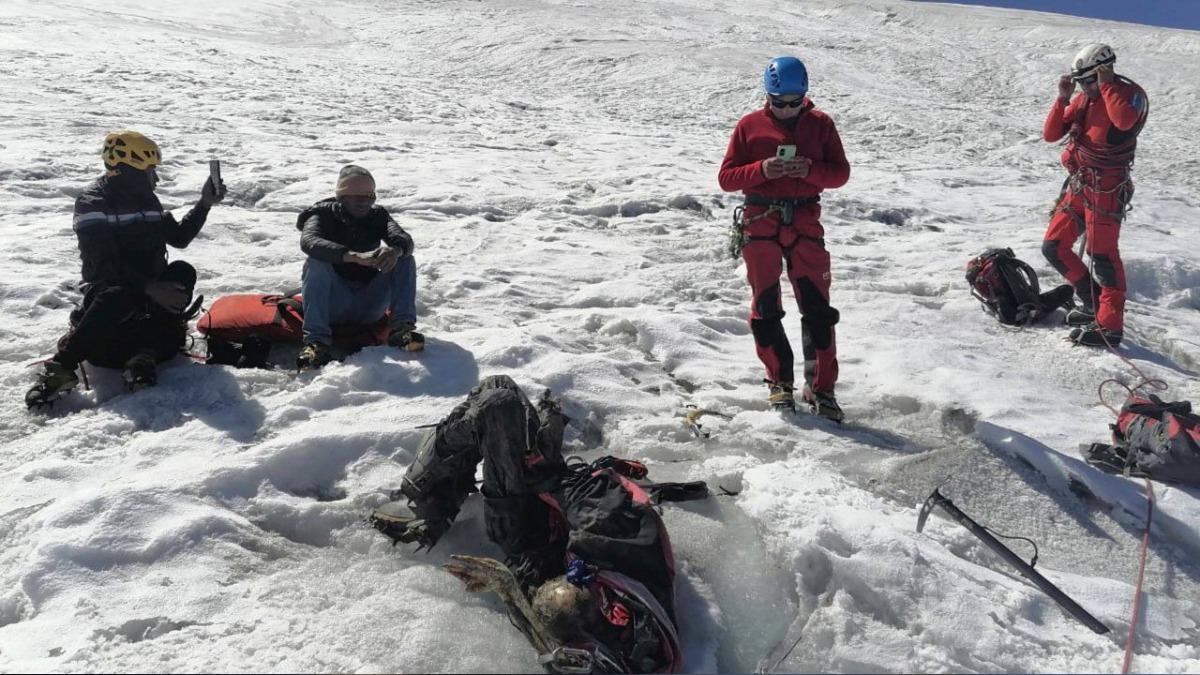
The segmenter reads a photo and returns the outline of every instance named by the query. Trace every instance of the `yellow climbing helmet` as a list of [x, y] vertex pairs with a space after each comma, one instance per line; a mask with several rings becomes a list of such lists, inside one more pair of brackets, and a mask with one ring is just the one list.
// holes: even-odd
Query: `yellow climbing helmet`
[[157, 144], [139, 132], [125, 130], [111, 132], [105, 136], [101, 153], [105, 166], [110, 170], [115, 170], [119, 164], [124, 164], [138, 170], [146, 170], [161, 164], [161, 155]]

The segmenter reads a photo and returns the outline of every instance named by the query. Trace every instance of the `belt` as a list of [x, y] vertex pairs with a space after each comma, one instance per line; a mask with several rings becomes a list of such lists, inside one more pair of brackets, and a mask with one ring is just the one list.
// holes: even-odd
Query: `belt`
[[763, 206], [780, 212], [780, 223], [784, 226], [792, 226], [796, 208], [820, 202], [820, 195], [815, 196], [796, 198], [773, 198], [762, 195], [746, 194], [744, 204], [748, 206]]
[[796, 207], [820, 202], [820, 195], [808, 197], [794, 198], [776, 198], [753, 194], [746, 194], [744, 200], [744, 204], [748, 206], [774, 206], [785, 207], [789, 206]]

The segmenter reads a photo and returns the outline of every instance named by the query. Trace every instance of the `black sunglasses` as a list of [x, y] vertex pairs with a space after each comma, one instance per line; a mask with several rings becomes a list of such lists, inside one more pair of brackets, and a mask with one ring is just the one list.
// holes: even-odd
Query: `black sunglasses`
[[778, 108], [797, 108], [803, 105], [804, 101], [804, 97], [789, 101], [785, 101], [773, 95], [769, 97], [771, 105]]
[[1085, 77], [1078, 77], [1072, 78], [1077, 82], [1083, 84], [1092, 84], [1098, 80], [1098, 75], [1093, 74]]

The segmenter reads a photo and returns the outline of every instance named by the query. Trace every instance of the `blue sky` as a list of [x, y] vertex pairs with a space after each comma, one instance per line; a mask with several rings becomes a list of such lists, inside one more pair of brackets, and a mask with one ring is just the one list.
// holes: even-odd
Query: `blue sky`
[[1200, 0], [949, 0], [956, 4], [977, 5], [1044, 11], [1077, 16], [1130, 22], [1193, 30], [1200, 30]]

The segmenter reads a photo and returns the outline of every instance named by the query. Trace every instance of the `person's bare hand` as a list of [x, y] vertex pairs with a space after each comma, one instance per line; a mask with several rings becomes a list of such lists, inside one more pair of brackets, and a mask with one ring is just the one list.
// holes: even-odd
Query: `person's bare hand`
[[805, 178], [809, 173], [812, 163], [812, 159], [805, 157], [797, 157], [785, 163], [784, 170], [784, 176], [791, 178]]
[[1058, 95], [1060, 99], [1069, 100], [1075, 90], [1076, 84], [1074, 80], [1070, 74], [1063, 74], [1058, 81]]
[[1106, 65], [1104, 66], [1100, 66], [1095, 69], [1095, 73], [1100, 84], [1109, 84], [1115, 81], [1115, 74], [1111, 65]]
[[375, 251], [375, 268], [381, 272], [385, 273], [389, 273], [395, 266], [400, 257], [400, 252], [396, 249], [386, 246], [382, 246]]
[[772, 157], [762, 161], [762, 172], [767, 179], [776, 179], [784, 176], [786, 160], [778, 157]]

